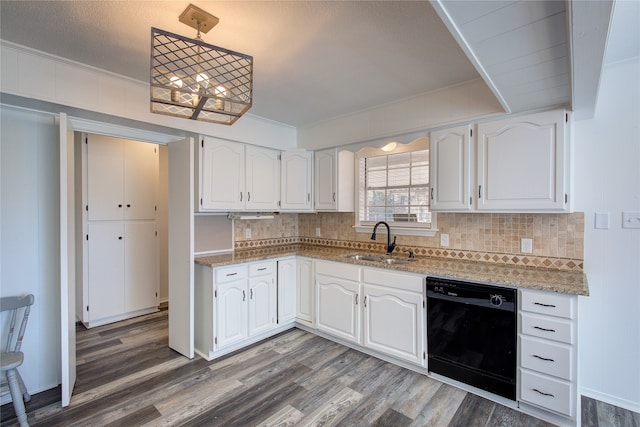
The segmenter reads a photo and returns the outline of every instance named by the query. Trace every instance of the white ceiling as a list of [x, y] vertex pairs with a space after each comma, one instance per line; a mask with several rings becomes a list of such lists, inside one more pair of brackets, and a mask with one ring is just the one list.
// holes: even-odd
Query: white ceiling
[[[356, 111], [399, 100], [482, 77], [508, 112], [523, 111], [555, 105], [571, 105], [572, 93], [565, 1], [439, 1], [431, 3], [424, 1], [206, 1], [194, 0], [194, 4], [220, 18], [220, 23], [203, 38], [205, 42], [254, 56], [254, 102], [250, 114], [301, 127]], [[190, 1], [25, 1], [0, 0], [0, 37], [5, 40], [143, 81], [149, 81], [150, 27], [155, 27], [194, 38], [196, 31], [179, 22], [178, 17]]]

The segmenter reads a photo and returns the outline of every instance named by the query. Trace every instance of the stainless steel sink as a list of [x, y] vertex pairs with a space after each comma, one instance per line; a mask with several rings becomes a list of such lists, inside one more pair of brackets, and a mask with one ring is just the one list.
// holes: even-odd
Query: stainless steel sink
[[407, 264], [411, 262], [410, 260], [406, 259], [400, 259], [380, 256], [365, 254], [357, 253], [345, 255], [346, 258], [357, 260], [373, 261], [385, 263], [390, 265], [393, 264]]
[[347, 258], [358, 260], [377, 261], [381, 261], [382, 259], [381, 257], [373, 255], [369, 255], [365, 254], [356, 253], [354, 254], [349, 254], [344, 256]]
[[387, 264], [407, 264], [411, 262], [412, 261], [404, 259], [388, 258], [383, 258], [382, 261]]

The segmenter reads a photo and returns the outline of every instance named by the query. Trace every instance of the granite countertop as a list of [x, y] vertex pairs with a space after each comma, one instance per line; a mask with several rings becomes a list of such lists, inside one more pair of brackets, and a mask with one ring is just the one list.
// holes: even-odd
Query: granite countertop
[[[586, 275], [582, 272], [523, 267], [472, 261], [425, 257], [419, 257], [407, 264], [384, 264], [379, 261], [356, 260], [344, 257], [356, 251], [345, 249], [297, 244], [238, 251], [231, 253], [197, 257], [194, 262], [201, 265], [215, 267], [296, 255], [325, 260], [347, 263], [364, 266], [382, 268], [421, 274], [427, 276], [467, 280], [483, 283], [578, 295], [589, 295]], [[395, 253], [394, 258], [406, 259], [406, 257]], [[380, 256], [385, 254], [377, 253], [368, 253]]]

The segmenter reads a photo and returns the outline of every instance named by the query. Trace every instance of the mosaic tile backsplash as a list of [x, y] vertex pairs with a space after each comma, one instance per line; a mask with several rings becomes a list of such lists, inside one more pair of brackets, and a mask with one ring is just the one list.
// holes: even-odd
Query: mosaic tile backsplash
[[[426, 256], [459, 259], [542, 268], [579, 271], [583, 270], [584, 236], [584, 213], [578, 212], [569, 214], [516, 214], [438, 213], [438, 231], [434, 237], [397, 236], [398, 252], [406, 249], [415, 251], [416, 256]], [[296, 243], [304, 243], [361, 250], [384, 251], [385, 244], [384, 239], [375, 242], [370, 240], [370, 233], [357, 233], [354, 228], [354, 213], [315, 213], [311, 214], [276, 214], [272, 220], [235, 220], [235, 246], [237, 250]], [[520, 238], [533, 238], [533, 254], [520, 253]], [[449, 234], [449, 247], [440, 246], [440, 233]], [[251, 227], [251, 239], [245, 239], [245, 230]], [[320, 228], [320, 237], [316, 236], [316, 228]]]

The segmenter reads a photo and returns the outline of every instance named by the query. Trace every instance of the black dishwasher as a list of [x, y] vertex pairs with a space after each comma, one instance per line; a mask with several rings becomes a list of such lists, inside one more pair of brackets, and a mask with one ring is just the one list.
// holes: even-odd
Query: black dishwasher
[[427, 290], [427, 316], [428, 370], [433, 372], [513, 400], [516, 396], [517, 290], [513, 289], [454, 280], [434, 278], [429, 277], [426, 282]]

